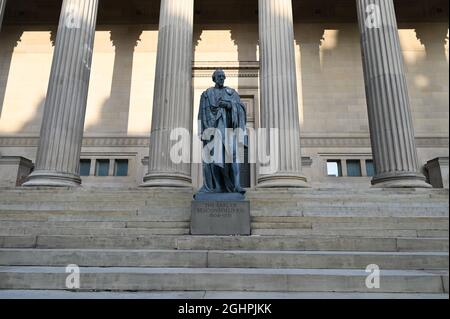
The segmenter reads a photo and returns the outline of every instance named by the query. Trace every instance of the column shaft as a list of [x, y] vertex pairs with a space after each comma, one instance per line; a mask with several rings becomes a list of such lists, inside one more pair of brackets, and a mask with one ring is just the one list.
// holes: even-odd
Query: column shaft
[[0, 31], [1, 31], [3, 19], [6, 5], [6, 0], [0, 0]]
[[178, 141], [171, 141], [170, 136], [173, 129], [182, 128], [192, 133], [192, 77], [194, 0], [161, 0], [161, 6], [159, 28], [157, 57], [151, 133], [150, 140], [149, 169], [148, 173], [144, 178], [144, 187], [191, 187], [191, 163], [175, 163], [170, 155], [171, 148]]
[[372, 184], [378, 187], [430, 187], [425, 182], [425, 177], [418, 172], [418, 161], [407, 86], [393, 0], [357, 0], [357, 6], [361, 40], [363, 64], [370, 131], [375, 168], [375, 174]]
[[96, 22], [98, 4], [98, 0], [63, 0], [55, 47], [42, 124], [35, 171], [29, 176], [29, 180], [24, 186], [78, 186], [81, 182], [79, 175], [79, 161], [82, 143], [86, 107]]
[[259, 25], [260, 47], [260, 61], [261, 65], [260, 76], [261, 112], [261, 129], [277, 129], [280, 137], [274, 141], [278, 146], [270, 152], [277, 152], [275, 165], [276, 171], [272, 174], [260, 175], [258, 179], [259, 187], [307, 187], [306, 179], [301, 172], [301, 154], [297, 86], [294, 41], [292, 0], [259, 0]]

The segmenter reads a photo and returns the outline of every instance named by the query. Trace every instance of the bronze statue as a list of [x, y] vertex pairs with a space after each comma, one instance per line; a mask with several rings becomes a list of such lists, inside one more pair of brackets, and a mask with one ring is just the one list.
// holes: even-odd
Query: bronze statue
[[[202, 93], [198, 118], [199, 124], [201, 123], [201, 131], [204, 150], [215, 156], [215, 161], [206, 163], [203, 159], [203, 175], [204, 183], [198, 194], [219, 193], [234, 193], [244, 195], [245, 191], [240, 184], [240, 167], [238, 151], [243, 149], [238, 147], [239, 143], [246, 143], [240, 134], [226, 135], [234, 130], [241, 133], [246, 133], [246, 106], [241, 102], [240, 97], [234, 89], [224, 86], [226, 77], [223, 70], [219, 69], [214, 72], [212, 78], [216, 86], [211, 88]], [[216, 135], [210, 133], [215, 131]]]

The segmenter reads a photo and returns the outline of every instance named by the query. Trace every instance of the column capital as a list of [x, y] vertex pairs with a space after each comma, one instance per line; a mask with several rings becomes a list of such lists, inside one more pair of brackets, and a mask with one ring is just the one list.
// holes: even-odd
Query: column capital
[[54, 30], [53, 27], [50, 31], [50, 41], [53, 47], [55, 47], [56, 43], [57, 33], [58, 33], [56, 27]]
[[[416, 37], [425, 48], [427, 54], [427, 58], [434, 61], [440, 56], [446, 56], [446, 45], [449, 39], [448, 36], [448, 24], [434, 23], [432, 24], [419, 24], [415, 29]], [[446, 60], [445, 57], [441, 60]]]
[[142, 30], [143, 32], [142, 28], [136, 28], [128, 28], [127, 29], [123, 31], [119, 31], [113, 28], [110, 32], [110, 39], [112, 43], [113, 46], [117, 48], [120, 47], [133, 48], [137, 46], [141, 40]]
[[15, 47], [17, 47], [21, 41], [22, 36], [23, 34], [23, 30], [19, 30], [15, 28], [14, 28], [6, 33], [5, 33], [0, 36], [0, 51], [13, 51]]

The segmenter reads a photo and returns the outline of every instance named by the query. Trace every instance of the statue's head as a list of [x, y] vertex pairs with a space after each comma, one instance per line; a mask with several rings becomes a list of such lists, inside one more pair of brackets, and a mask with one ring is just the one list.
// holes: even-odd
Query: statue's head
[[220, 69], [218, 69], [213, 73], [212, 78], [213, 82], [215, 83], [217, 87], [221, 87], [220, 88], [224, 86], [224, 84], [226, 77], [224, 70]]

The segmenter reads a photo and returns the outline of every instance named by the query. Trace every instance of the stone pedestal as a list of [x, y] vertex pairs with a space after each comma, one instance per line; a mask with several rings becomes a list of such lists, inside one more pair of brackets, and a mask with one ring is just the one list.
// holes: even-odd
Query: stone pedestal
[[361, 35], [362, 54], [370, 132], [375, 168], [375, 175], [371, 184], [377, 187], [431, 187], [425, 181], [425, 177], [418, 171], [418, 160], [407, 85], [395, 13], [393, 0], [358, 0], [357, 3], [359, 24]]
[[[171, 157], [171, 149], [177, 142], [170, 139], [173, 129], [183, 129], [188, 132], [192, 132], [192, 73], [194, 0], [162, 0], [161, 4], [154, 94], [148, 172], [144, 178], [143, 187], [192, 187], [191, 172], [191, 163], [175, 163]], [[190, 137], [185, 143], [191, 143]]]
[[250, 202], [245, 200], [236, 200], [237, 197], [232, 194], [201, 194], [200, 196], [196, 196], [196, 200], [192, 201], [191, 216], [191, 235], [247, 235], [251, 235]]
[[22, 157], [16, 156], [0, 156], [0, 187], [12, 187], [21, 186], [25, 182], [26, 178], [30, 173], [33, 167], [33, 163], [28, 159]]
[[[261, 69], [260, 73], [261, 111], [261, 128], [269, 130], [273, 129], [278, 130], [278, 138], [274, 141], [277, 145], [275, 150], [271, 148], [270, 152], [275, 152], [276, 160], [274, 173], [260, 175], [258, 179], [258, 187], [307, 187], [306, 178], [301, 171], [301, 152], [296, 71], [294, 41], [292, 0], [259, 0], [259, 25]], [[267, 141], [269, 141], [269, 131], [267, 131]]]
[[29, 181], [23, 186], [78, 186], [82, 183], [79, 174], [79, 167], [89, 83], [98, 4], [98, 0], [64, 0], [61, 11], [49, 83], [46, 99], [36, 162], [36, 169], [29, 177]]
[[428, 179], [430, 184], [435, 188], [449, 188], [449, 157], [440, 157], [432, 160], [428, 161], [425, 167], [428, 173]]

